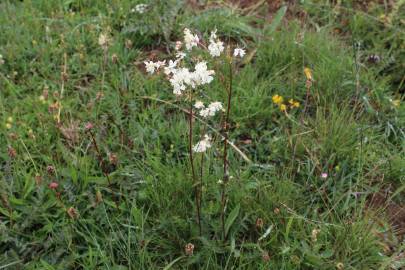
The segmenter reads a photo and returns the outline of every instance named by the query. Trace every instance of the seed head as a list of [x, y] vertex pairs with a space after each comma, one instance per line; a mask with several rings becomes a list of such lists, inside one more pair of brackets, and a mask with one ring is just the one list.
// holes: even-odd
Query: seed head
[[256, 228], [258, 229], [262, 229], [264, 225], [263, 219], [261, 218], [257, 218], [256, 223]]
[[71, 207], [67, 210], [68, 215], [73, 219], [77, 219], [79, 214], [78, 212], [75, 208]]
[[49, 175], [54, 175], [55, 174], [55, 170], [54, 166], [50, 165], [48, 165], [46, 169]]
[[265, 250], [262, 254], [262, 257], [263, 261], [268, 262], [270, 260], [270, 256], [268, 252], [266, 251]]
[[195, 246], [191, 243], [188, 243], [185, 247], [185, 253], [190, 256], [193, 255], [194, 247]]
[[15, 158], [17, 156], [17, 152], [16, 151], [12, 146], [8, 146], [8, 154], [10, 158]]

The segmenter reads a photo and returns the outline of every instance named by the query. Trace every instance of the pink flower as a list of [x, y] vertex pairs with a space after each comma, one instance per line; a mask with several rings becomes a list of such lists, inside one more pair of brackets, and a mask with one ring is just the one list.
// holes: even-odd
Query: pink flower
[[51, 182], [48, 187], [53, 190], [57, 189], [57, 188], [59, 184], [56, 182]]
[[85, 125], [85, 129], [88, 130], [90, 130], [94, 127], [92, 123], [91, 122], [87, 122]]
[[326, 179], [328, 176], [328, 174], [326, 173], [322, 173], [321, 176], [321, 178]]

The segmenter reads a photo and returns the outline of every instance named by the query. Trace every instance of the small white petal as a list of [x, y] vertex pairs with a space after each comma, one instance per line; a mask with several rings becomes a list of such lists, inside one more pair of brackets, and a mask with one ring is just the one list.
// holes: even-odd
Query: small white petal
[[234, 55], [236, 57], [240, 56], [238, 57], [242, 58], [243, 58], [243, 57], [246, 53], [244, 49], [240, 48], [235, 48], [233, 56]]

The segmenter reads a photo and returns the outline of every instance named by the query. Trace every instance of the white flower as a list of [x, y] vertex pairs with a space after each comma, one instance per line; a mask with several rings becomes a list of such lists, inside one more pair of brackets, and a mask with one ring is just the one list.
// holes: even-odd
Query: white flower
[[107, 34], [101, 33], [99, 36], [98, 40], [98, 44], [104, 49], [106, 49], [108, 47], [110, 40]]
[[221, 102], [213, 102], [209, 104], [207, 108], [204, 108], [200, 110], [199, 115], [205, 118], [212, 116], [215, 116], [216, 112], [223, 110], [223, 107]]
[[139, 13], [140, 14], [146, 13], [145, 12], [148, 6], [147, 4], [139, 4], [135, 6], [135, 9], [130, 10], [133, 12], [135, 11]]
[[145, 61], [144, 63], [145, 65], [146, 71], [151, 74], [153, 74], [155, 71], [155, 67], [156, 69], [155, 63], [152, 61], [148, 61], [150, 62]]
[[192, 87], [194, 88], [196, 86], [210, 83], [213, 79], [213, 76], [211, 75], [215, 74], [214, 70], [209, 70], [208, 71], [206, 62], [200, 62], [195, 65], [195, 70], [193, 73], [193, 83]]
[[223, 110], [223, 108], [222, 103], [217, 101], [218, 102], [212, 102], [208, 107], [212, 112], [216, 112], [222, 110]]
[[[168, 75], [172, 74], [172, 76], [169, 80], [173, 88], [173, 93], [177, 95], [181, 95], [184, 90], [185, 90], [187, 86], [194, 88], [200, 85], [206, 84], [210, 83], [213, 79], [213, 74], [216, 73], [212, 70], [208, 70], [206, 62], [200, 62], [195, 65], [195, 71], [191, 72], [186, 68], [176, 68], [177, 60], [175, 61], [170, 61], [168, 67], [165, 67], [165, 73]], [[146, 61], [145, 64], [150, 65]]]
[[209, 52], [212, 57], [218, 57], [224, 50], [223, 42], [218, 39], [217, 40], [216, 31], [217, 31], [215, 28], [215, 30], [211, 32], [210, 41], [210, 43], [208, 47]]
[[171, 75], [169, 74], [174, 73], [178, 62], [176, 59], [176, 61], [170, 60], [167, 66], [167, 67], [164, 68], [164, 73], [167, 75]]
[[206, 107], [204, 105], [203, 102], [199, 101], [196, 101], [194, 105], [195, 108], [198, 109], [202, 109]]
[[190, 71], [186, 68], [181, 68], [177, 69], [174, 69], [172, 78], [169, 80], [173, 87], [173, 93], [177, 95], [181, 95], [184, 90], [186, 89], [186, 85], [189, 85], [191, 82], [191, 75]]
[[156, 61], [158, 62], [148, 61], [150, 62], [146, 61], [144, 62], [146, 70], [148, 73], [152, 74], [156, 71], [161, 67], [165, 65], [165, 60], [163, 61]]
[[180, 41], [176, 41], [176, 43], [175, 50], [178, 51], [180, 50], [182, 46], [182, 42]]
[[185, 28], [184, 31], [184, 40], [186, 47], [187, 50], [191, 50], [193, 47], [198, 45], [199, 39], [197, 35], [193, 35], [189, 29], [187, 28]]
[[180, 60], [182, 60], [186, 55], [186, 53], [182, 52], [177, 52], [176, 54], [176, 58]]
[[206, 109], [202, 109], [199, 113], [199, 115], [205, 118], [209, 117], [210, 116], [210, 112], [209, 108], [204, 108]]
[[157, 61], [155, 64], [154, 62], [156, 69], [158, 69], [163, 66], [164, 66], [166, 61], [165, 60], [163, 61]]
[[220, 56], [220, 55], [224, 50], [223, 42], [218, 40], [218, 41], [210, 43], [208, 47], [209, 52], [212, 57], [216, 57]]
[[240, 58], [244, 58], [243, 57], [246, 53], [244, 49], [240, 48], [235, 48], [233, 56], [234, 55], [235, 57], [240, 56]]
[[0, 53], [0, 65], [3, 65], [5, 62], [2, 55]]
[[196, 145], [193, 146], [193, 151], [198, 153], [202, 153], [206, 151], [207, 149], [211, 147], [211, 138], [206, 134], [203, 139], [204, 140], [199, 141]]

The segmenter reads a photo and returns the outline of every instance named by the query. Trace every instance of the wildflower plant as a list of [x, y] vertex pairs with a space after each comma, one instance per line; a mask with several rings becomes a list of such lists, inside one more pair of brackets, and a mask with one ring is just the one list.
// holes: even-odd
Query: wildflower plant
[[[144, 62], [146, 71], [150, 74], [162, 74], [170, 84], [174, 95], [179, 100], [187, 107], [188, 123], [188, 152], [196, 209], [197, 222], [200, 235], [202, 230], [201, 220], [203, 176], [203, 165], [204, 157], [216, 143], [213, 134], [207, 133], [208, 125], [217, 126], [221, 131], [223, 151], [222, 149], [223, 175], [221, 180], [220, 219], [222, 230], [222, 238], [226, 238], [225, 228], [226, 186], [229, 180], [228, 155], [228, 137], [232, 96], [232, 80], [235, 63], [246, 54], [243, 48], [236, 48], [232, 51], [231, 46], [226, 46], [217, 35], [216, 29], [210, 33], [208, 44], [198, 35], [186, 27], [183, 32], [184, 40], [176, 42], [174, 59], [165, 60], [156, 62], [148, 60]], [[218, 76], [225, 79], [221, 80], [226, 96], [226, 101], [211, 100], [209, 86]], [[200, 175], [197, 174], [196, 161], [196, 156], [200, 157]], [[195, 127], [194, 118], [199, 118], [203, 124], [200, 128]], [[225, 73], [218, 67], [229, 67]]]

